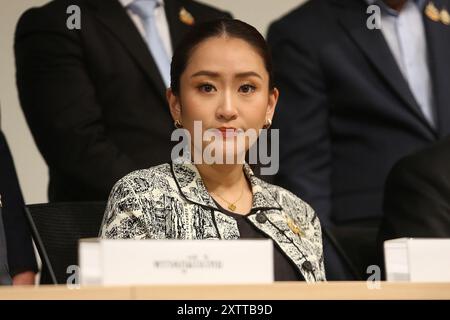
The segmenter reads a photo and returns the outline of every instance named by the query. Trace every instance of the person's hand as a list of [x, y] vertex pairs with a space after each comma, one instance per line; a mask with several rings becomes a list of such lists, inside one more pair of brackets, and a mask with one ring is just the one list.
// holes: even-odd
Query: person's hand
[[34, 272], [30, 271], [26, 271], [18, 274], [13, 277], [13, 284], [14, 286], [27, 285], [34, 285], [35, 283], [35, 278], [36, 274]]

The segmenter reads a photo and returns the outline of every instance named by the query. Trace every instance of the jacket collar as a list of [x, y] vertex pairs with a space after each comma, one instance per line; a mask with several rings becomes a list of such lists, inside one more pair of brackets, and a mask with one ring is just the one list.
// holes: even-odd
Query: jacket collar
[[134, 60], [148, 78], [156, 89], [161, 99], [165, 100], [165, 86], [155, 61], [149, 51], [147, 44], [136, 28], [133, 22], [128, 15], [126, 9], [118, 0], [109, 1], [103, 0], [93, 0], [86, 2], [92, 7], [94, 16], [112, 33]]
[[[185, 198], [194, 203], [211, 208], [215, 210], [220, 210], [217, 206], [207, 190], [199, 173], [195, 165], [190, 161], [183, 159], [182, 161], [178, 160], [173, 161], [171, 164], [172, 173], [179, 189]], [[243, 169], [246, 176], [250, 182], [253, 196], [252, 211], [259, 210], [265, 210], [274, 209], [281, 210], [281, 206], [267, 188], [267, 184], [263, 181], [255, 176], [252, 170], [248, 164], [244, 163]]]
[[[133, 22], [128, 15], [124, 6], [132, 1], [112, 0], [90, 0], [86, 2], [92, 9], [94, 14], [101, 23], [107, 27], [112, 34], [114, 34], [118, 41], [122, 43], [125, 49], [136, 62], [156, 89], [161, 99], [166, 102], [165, 93], [166, 89], [158, 68], [151, 54], [145, 41], [139, 33]], [[192, 5], [190, 1], [167, 0], [159, 1], [163, 3], [169, 28], [170, 36], [172, 43], [172, 48], [176, 48], [177, 44], [181, 41], [183, 35], [190, 30], [191, 26], [181, 21], [180, 14], [183, 9], [192, 12]]]

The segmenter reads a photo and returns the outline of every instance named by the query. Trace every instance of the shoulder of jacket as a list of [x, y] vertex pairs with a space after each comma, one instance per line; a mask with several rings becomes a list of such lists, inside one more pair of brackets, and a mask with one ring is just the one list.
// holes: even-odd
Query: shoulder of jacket
[[311, 0], [303, 3], [299, 6], [285, 15], [272, 22], [269, 26], [267, 34], [267, 39], [270, 46], [279, 49], [279, 46], [284, 45], [294, 46], [298, 50], [316, 50], [321, 48], [336, 36], [338, 28], [336, 15], [330, 4], [331, 0]]
[[36, 33], [38, 34], [42, 32], [52, 31], [61, 32], [68, 35], [74, 34], [76, 33], [67, 28], [67, 20], [73, 12], [74, 5], [81, 9], [80, 10], [83, 20], [87, 10], [85, 10], [86, 6], [84, 0], [54, 0], [38, 7], [32, 7], [24, 11], [19, 18], [16, 27], [16, 31], [15, 33], [16, 37], [26, 36], [29, 33]]
[[133, 189], [135, 191], [141, 188], [146, 185], [150, 187], [150, 185], [154, 184], [155, 180], [161, 181], [162, 180], [173, 180], [173, 176], [171, 170], [170, 164], [168, 163], [163, 164], [152, 167], [146, 169], [142, 169], [136, 170], [128, 174], [120, 179], [115, 185], [121, 185], [125, 187]]
[[315, 215], [313, 208], [305, 201], [290, 191], [284, 188], [267, 182], [259, 179], [262, 187], [268, 189], [269, 193], [271, 194], [284, 210], [288, 214], [293, 216], [294, 215], [299, 214], [308, 216], [312, 219]]
[[[329, 0], [309, 0], [299, 5], [278, 18], [271, 23], [271, 27], [275, 26], [290, 32], [293, 26], [317, 26], [324, 22], [320, 18], [324, 18], [324, 10], [328, 9], [329, 4]], [[303, 30], [294, 30], [299, 31], [303, 33]], [[320, 19], [318, 19], [317, 19], [319, 15]]]

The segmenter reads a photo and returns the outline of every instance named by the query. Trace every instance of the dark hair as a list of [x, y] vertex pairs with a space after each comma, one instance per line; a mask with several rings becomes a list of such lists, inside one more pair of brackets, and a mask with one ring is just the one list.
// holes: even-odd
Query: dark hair
[[180, 78], [186, 67], [191, 54], [195, 47], [208, 38], [224, 36], [241, 39], [245, 41], [255, 49], [263, 59], [266, 69], [269, 75], [269, 89], [274, 89], [273, 78], [273, 73], [272, 60], [270, 50], [263, 36], [252, 26], [240, 20], [225, 18], [213, 20], [194, 25], [191, 30], [187, 33], [175, 49], [171, 64], [171, 88], [174, 94], [178, 95], [180, 90]]

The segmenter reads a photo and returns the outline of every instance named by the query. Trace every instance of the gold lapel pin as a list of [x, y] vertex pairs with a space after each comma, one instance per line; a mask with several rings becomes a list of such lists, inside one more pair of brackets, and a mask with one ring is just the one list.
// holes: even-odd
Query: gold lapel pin
[[304, 234], [298, 225], [294, 223], [294, 221], [290, 218], [288, 218], [287, 222], [288, 226], [294, 234], [296, 234], [300, 236], [304, 236]]
[[441, 10], [440, 14], [440, 18], [441, 22], [445, 24], [446, 25], [450, 25], [450, 16], [449, 12], [445, 9], [444, 9], [442, 10]]
[[195, 19], [194, 18], [191, 14], [191, 13], [187, 11], [184, 7], [182, 7], [179, 12], [179, 17], [180, 21], [187, 25], [192, 25], [195, 23]]
[[439, 11], [435, 6], [433, 2], [429, 2], [427, 6], [426, 5], [425, 13], [427, 17], [433, 21], [437, 22], [441, 20], [441, 15]]

